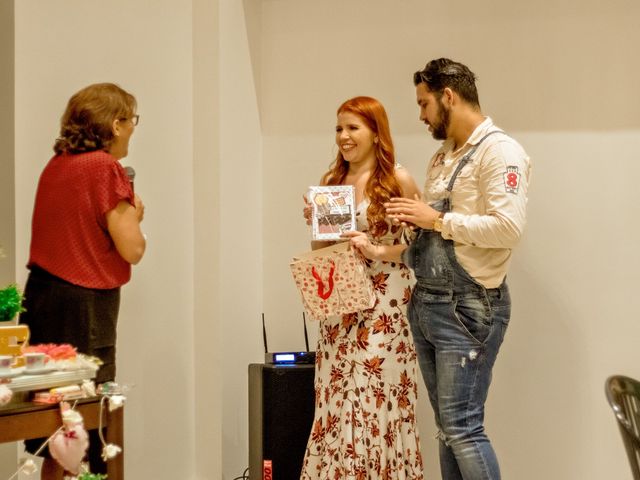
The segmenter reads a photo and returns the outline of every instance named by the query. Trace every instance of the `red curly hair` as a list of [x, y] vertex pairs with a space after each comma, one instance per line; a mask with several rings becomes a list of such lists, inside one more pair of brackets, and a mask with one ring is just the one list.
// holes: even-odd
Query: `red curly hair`
[[[376, 166], [366, 185], [364, 192], [370, 203], [367, 212], [367, 219], [370, 227], [369, 232], [378, 239], [388, 232], [389, 226], [385, 218], [385, 210], [383, 204], [393, 197], [402, 197], [402, 190], [395, 174], [395, 154], [386, 111], [380, 102], [373, 98], [364, 96], [357, 96], [346, 101], [337, 109], [337, 115], [346, 112], [358, 115], [372, 132], [378, 137], [378, 141], [375, 145]], [[342, 184], [349, 170], [349, 163], [343, 159], [342, 153], [338, 152], [336, 159], [322, 179], [322, 183], [328, 185], [337, 185]]]

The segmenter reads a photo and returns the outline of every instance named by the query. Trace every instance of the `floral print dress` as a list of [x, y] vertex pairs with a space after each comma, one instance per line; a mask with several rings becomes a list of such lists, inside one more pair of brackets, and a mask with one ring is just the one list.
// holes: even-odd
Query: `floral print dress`
[[[368, 270], [374, 285], [377, 299], [375, 308], [339, 317], [331, 317], [320, 322], [320, 335], [317, 348], [315, 380], [315, 416], [304, 459], [301, 480], [319, 479], [324, 480], [353, 479], [359, 480], [386, 479], [403, 480], [423, 478], [422, 460], [415, 416], [415, 407], [417, 396], [417, 372], [416, 355], [406, 315], [413, 280], [409, 268], [400, 263], [367, 261]], [[402, 233], [401, 227], [393, 227], [378, 242], [390, 245], [399, 243]], [[357, 207], [358, 230], [367, 231], [366, 210], [369, 204], [365, 201]]]

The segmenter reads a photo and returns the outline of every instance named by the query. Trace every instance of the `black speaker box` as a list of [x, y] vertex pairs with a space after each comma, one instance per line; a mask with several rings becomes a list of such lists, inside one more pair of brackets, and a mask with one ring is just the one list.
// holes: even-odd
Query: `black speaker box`
[[289, 365], [249, 364], [249, 476], [251, 480], [299, 480], [306, 446], [311, 431], [314, 414], [314, 365], [305, 364]]

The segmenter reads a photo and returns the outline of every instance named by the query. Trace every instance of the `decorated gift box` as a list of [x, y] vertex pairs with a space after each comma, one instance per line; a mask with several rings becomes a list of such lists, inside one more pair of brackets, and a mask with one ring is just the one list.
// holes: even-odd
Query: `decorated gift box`
[[355, 194], [353, 186], [349, 185], [334, 185], [330, 186], [310, 186], [307, 196], [312, 208], [311, 224], [312, 226], [312, 238], [315, 240], [339, 240], [342, 233], [346, 231], [355, 230]]

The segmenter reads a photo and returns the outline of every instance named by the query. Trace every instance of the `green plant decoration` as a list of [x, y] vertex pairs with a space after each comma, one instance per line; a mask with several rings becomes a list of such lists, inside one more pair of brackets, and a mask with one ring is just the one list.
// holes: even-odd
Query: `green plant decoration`
[[107, 479], [107, 475], [98, 474], [94, 474], [87, 472], [86, 472], [77, 477], [78, 480], [102, 480]]
[[22, 295], [16, 284], [12, 284], [4, 289], [0, 290], [0, 322], [10, 321], [19, 313], [26, 310], [22, 307]]

